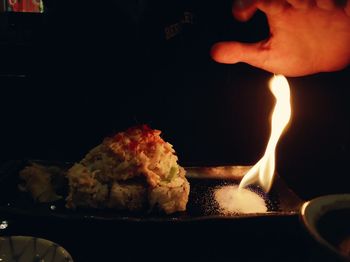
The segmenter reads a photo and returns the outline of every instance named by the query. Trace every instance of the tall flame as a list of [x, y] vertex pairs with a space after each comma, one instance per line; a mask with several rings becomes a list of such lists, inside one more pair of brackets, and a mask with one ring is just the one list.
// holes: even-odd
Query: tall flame
[[269, 191], [272, 185], [275, 168], [275, 152], [276, 146], [280, 137], [282, 133], [289, 121], [291, 116], [290, 93], [289, 85], [285, 77], [281, 75], [275, 75], [270, 81], [270, 90], [276, 98], [276, 102], [274, 110], [272, 114], [271, 129], [271, 134], [264, 156], [245, 174], [238, 188], [242, 188], [254, 183], [258, 183], [266, 193]]

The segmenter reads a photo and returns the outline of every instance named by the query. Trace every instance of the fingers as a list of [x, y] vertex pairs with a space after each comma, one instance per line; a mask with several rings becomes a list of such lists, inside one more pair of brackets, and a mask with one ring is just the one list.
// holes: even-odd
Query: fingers
[[[286, 0], [291, 6], [297, 9], [304, 10], [306, 10], [310, 8], [315, 6], [321, 9], [329, 11], [336, 9], [338, 7], [346, 5], [349, 6], [349, 4], [350, 0]], [[346, 12], [346, 8], [345, 6], [345, 10]]]
[[268, 14], [275, 14], [284, 10], [288, 5], [288, 3], [284, 0], [235, 0], [233, 3], [232, 12], [235, 18], [240, 21], [248, 21], [255, 13], [257, 9], [259, 9]]
[[257, 0], [234, 0], [232, 7], [232, 11], [233, 15], [237, 20], [242, 21], [247, 21], [253, 16], [257, 9], [256, 4]]
[[264, 46], [264, 42], [254, 43], [255, 44], [250, 44], [235, 42], [219, 42], [212, 47], [211, 54], [212, 58], [216, 61], [222, 63], [228, 64], [232, 64], [240, 62], [244, 62], [252, 65], [256, 67], [265, 68], [268, 60], [269, 53], [269, 49]]
[[[234, 16], [237, 20], [243, 21], [247, 21], [253, 16], [257, 9], [259, 9], [268, 14], [274, 14], [283, 11], [286, 7], [291, 6], [296, 9], [305, 10], [315, 6], [321, 9], [329, 11], [336, 9], [338, 7], [337, 4], [340, 1], [332, 0], [234, 0], [233, 5], [232, 11]], [[346, 14], [350, 17], [350, 0], [344, 0], [342, 5]]]
[[305, 10], [309, 8], [311, 5], [312, 7], [312, 1], [310, 0], [287, 0], [287, 2], [295, 8], [298, 9]]
[[330, 11], [334, 10], [338, 8], [343, 8], [346, 15], [349, 16], [350, 16], [350, 0], [339, 1], [333, 0], [315, 0], [316, 3], [318, 8], [325, 10]]
[[257, 1], [256, 6], [261, 10], [267, 14], [271, 14], [271, 15], [280, 13], [281, 12], [285, 10], [290, 5], [284, 0], [259, 0], [261, 1]]
[[334, 0], [316, 0], [316, 3], [318, 7], [325, 10], [330, 10], [328, 11], [335, 9], [336, 7]]
[[346, 6], [345, 6], [344, 10], [348, 17], [349, 16], [350, 18], [350, 0], [347, 0]]

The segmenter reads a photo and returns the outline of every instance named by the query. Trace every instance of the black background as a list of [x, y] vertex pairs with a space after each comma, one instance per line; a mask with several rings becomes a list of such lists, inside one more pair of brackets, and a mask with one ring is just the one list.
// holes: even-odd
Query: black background
[[[77, 161], [91, 148], [101, 142], [104, 137], [131, 126], [145, 123], [162, 131], [163, 138], [173, 144], [182, 165], [253, 164], [262, 156], [269, 136], [269, 120], [274, 101], [267, 87], [271, 74], [244, 64], [230, 65], [216, 64], [209, 56], [210, 45], [221, 40], [238, 40], [250, 42], [263, 39], [268, 36], [268, 27], [264, 15], [260, 12], [249, 23], [240, 23], [231, 18], [230, 1], [217, 1], [213, 3], [205, 3], [198, 1], [74, 1], [68, 4], [64, 1], [46, 0], [44, 14], [0, 14], [0, 43], [1, 47], [0, 78], [0, 161], [28, 158]], [[277, 171], [297, 194], [306, 199], [320, 195], [339, 192], [349, 192], [348, 165], [350, 147], [349, 102], [349, 68], [342, 71], [288, 79], [291, 87], [292, 103], [292, 119], [289, 128], [279, 142], [277, 156]], [[180, 22], [186, 12], [193, 14], [193, 23], [182, 23], [180, 32], [166, 41], [164, 27]]]

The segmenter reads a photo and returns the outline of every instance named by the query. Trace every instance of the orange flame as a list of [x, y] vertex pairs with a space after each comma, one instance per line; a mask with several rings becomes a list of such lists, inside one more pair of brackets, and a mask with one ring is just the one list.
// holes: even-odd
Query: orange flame
[[243, 178], [240, 183], [239, 188], [244, 188], [251, 184], [258, 183], [262, 188], [267, 193], [271, 188], [273, 180], [275, 168], [275, 152], [276, 146], [281, 135], [283, 131], [287, 125], [290, 119], [291, 114], [290, 93], [289, 85], [285, 77], [281, 75], [275, 75], [270, 81], [270, 90], [276, 98], [276, 102], [274, 110], [272, 114], [271, 129], [271, 133], [269, 141], [263, 157], [247, 172]]

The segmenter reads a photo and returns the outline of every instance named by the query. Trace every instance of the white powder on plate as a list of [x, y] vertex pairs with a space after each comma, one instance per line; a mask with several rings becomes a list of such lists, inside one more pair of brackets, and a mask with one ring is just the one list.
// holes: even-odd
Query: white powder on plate
[[267, 212], [267, 208], [264, 199], [257, 194], [247, 189], [242, 188], [240, 189], [235, 185], [231, 185], [229, 186], [224, 186], [219, 188], [214, 191], [214, 197], [217, 202], [219, 206], [220, 212], [224, 214], [243, 213], [247, 214], [252, 213], [262, 213]]

